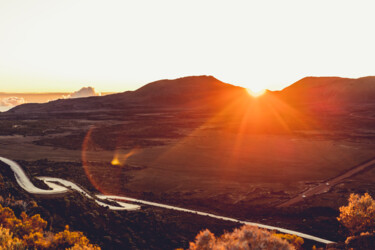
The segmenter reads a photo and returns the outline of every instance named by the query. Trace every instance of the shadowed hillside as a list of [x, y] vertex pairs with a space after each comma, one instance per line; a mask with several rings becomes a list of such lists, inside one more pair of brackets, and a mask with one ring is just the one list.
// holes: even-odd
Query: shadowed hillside
[[133, 98], [140, 101], [147, 101], [158, 104], [177, 104], [190, 106], [217, 105], [231, 100], [239, 95], [245, 94], [245, 90], [243, 88], [234, 86], [220, 81], [212, 76], [191, 76], [176, 79], [174, 80], [161, 80], [150, 83], [140, 88], [133, 93]]
[[240, 96], [247, 95], [245, 89], [224, 83], [211, 76], [192, 76], [170, 80], [161, 80], [147, 84], [135, 91], [127, 91], [122, 93], [109, 95], [101, 97], [96, 97], [69, 99], [62, 99], [44, 104], [29, 104], [21, 105], [12, 109], [9, 113], [31, 113], [54, 112], [67, 112], [88, 110], [109, 109], [122, 109], [126, 107], [149, 106], [168, 106], [172, 108], [178, 106], [182, 108], [201, 107], [211, 108], [224, 105], [228, 102]]
[[353, 103], [375, 101], [375, 77], [372, 76], [355, 79], [335, 77], [306, 77], [300, 80], [279, 92], [281, 98], [291, 103], [316, 103], [320, 102], [329, 103], [338, 103], [344, 105]]
[[[32, 113], [55, 112], [73, 112], [106, 109], [111, 109], [120, 110], [129, 107], [157, 107], [159, 106], [171, 108], [207, 108], [212, 109], [221, 108], [236, 100], [245, 98], [247, 102], [252, 102], [254, 98], [248, 95], [244, 88], [231, 85], [220, 81], [212, 76], [191, 76], [170, 80], [165, 79], [150, 83], [134, 91], [128, 91], [121, 93], [98, 97], [94, 97], [70, 99], [62, 99], [43, 104], [35, 104], [31, 103], [18, 106], [9, 111], [9, 113]], [[306, 106], [310, 109], [325, 110], [338, 110], [344, 106], [361, 103], [368, 103], [375, 100], [375, 76], [371, 76], [355, 79], [335, 77], [307, 77], [300, 80], [281, 91], [268, 91], [261, 99], [274, 98], [281, 99], [284, 103], [296, 106]]]
[[49, 116], [53, 114], [66, 118], [79, 118], [84, 114], [91, 119], [108, 120], [111, 115], [122, 117], [141, 112], [145, 114], [163, 112], [167, 110], [185, 110], [196, 109], [208, 111], [215, 113], [214, 121], [233, 131], [271, 133], [289, 133], [302, 129], [309, 130], [324, 126], [335, 130], [344, 123], [338, 123], [332, 120], [336, 114], [347, 115], [353, 112], [360, 112], [360, 117], [373, 110], [372, 103], [375, 98], [375, 77], [367, 77], [356, 79], [333, 77], [307, 77], [300, 80], [281, 91], [276, 92], [268, 91], [262, 96], [255, 98], [249, 95], [245, 89], [222, 82], [212, 76], [191, 76], [170, 80], [161, 80], [150, 83], [135, 91], [131, 91], [99, 97], [94, 97], [58, 100], [43, 104], [26, 104], [18, 106], [5, 113], [3, 117], [10, 115], [34, 117]]

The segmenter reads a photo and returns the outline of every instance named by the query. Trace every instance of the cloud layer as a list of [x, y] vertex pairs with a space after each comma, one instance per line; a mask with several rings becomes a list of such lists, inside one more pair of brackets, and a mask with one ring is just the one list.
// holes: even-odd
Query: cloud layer
[[30, 102], [42, 103], [59, 99], [64, 98], [62, 99], [77, 98], [95, 96], [100, 96], [101, 94], [102, 93], [97, 93], [93, 87], [82, 87], [81, 89], [72, 93], [68, 95], [59, 96], [55, 96], [51, 99], [45, 99], [45, 97], [41, 100], [33, 98], [29, 96], [20, 97], [14, 96], [8, 96], [1, 98], [0, 99], [0, 105], [1, 109], [0, 112], [3, 111], [7, 110], [15, 106]]
[[94, 88], [92, 87], [84, 87], [79, 90], [65, 97], [68, 98], [78, 98], [94, 96], [100, 96], [101, 94], [96, 92]]
[[25, 99], [21, 97], [8, 97], [0, 99], [0, 106], [6, 106], [8, 107], [15, 106], [26, 103]]

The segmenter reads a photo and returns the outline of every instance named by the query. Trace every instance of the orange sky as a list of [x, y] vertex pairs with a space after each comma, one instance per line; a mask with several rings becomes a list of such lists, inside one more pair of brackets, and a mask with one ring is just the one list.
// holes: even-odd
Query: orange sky
[[373, 61], [375, 57], [373, 27], [375, 20], [373, 1], [344, 1], [340, 0], [324, 1], [320, 0], [314, 1], [289, 0], [281, 1], [164, 1], [141, 1], [53, 0], [20, 0], [0, 1], [0, 92], [73, 92], [84, 86], [93, 86], [99, 92], [116, 92], [135, 89], [149, 82], [166, 78], [175, 78], [191, 75], [212, 75], [223, 81], [256, 90], [267, 88], [273, 90], [282, 88], [306, 76], [328, 76], [359, 77], [374, 74]]

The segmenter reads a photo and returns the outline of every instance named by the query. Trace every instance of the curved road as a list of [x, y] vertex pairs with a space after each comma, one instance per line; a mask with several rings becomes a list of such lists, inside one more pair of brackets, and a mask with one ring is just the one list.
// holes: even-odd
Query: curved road
[[[34, 186], [34, 185], [26, 175], [22, 168], [15, 162], [5, 158], [0, 157], [0, 161], [1, 161], [10, 166], [11, 169], [14, 173], [18, 185], [31, 194], [48, 195], [62, 194], [67, 192], [71, 189], [75, 190], [81, 193], [87, 197], [95, 200], [97, 204], [107, 207], [112, 210], [136, 210], [140, 208], [140, 206], [121, 202], [117, 202], [118, 206], [113, 206], [105, 203], [105, 201], [101, 201], [94, 198], [78, 186], [71, 182], [63, 179], [51, 177], [36, 177], [45, 182], [52, 190], [45, 190]], [[104, 196], [102, 199], [106, 199]]]
[[320, 194], [328, 192], [332, 186], [336, 185], [341, 182], [345, 179], [350, 177], [368, 168], [373, 167], [375, 166], [375, 158], [369, 160], [354, 167], [342, 174], [331, 179], [329, 179], [318, 185], [314, 187], [310, 188], [301, 194], [277, 206], [278, 207], [286, 207], [299, 202], [307, 198], [317, 194]]
[[[254, 226], [271, 230], [276, 230], [283, 233], [292, 234], [307, 239], [326, 244], [333, 243], [332, 241], [327, 240], [306, 234], [299, 232], [282, 228], [256, 223], [238, 220], [233, 218], [225, 217], [203, 212], [182, 208], [158, 203], [135, 199], [127, 197], [112, 195], [97, 195], [93, 197], [78, 186], [72, 182], [63, 179], [51, 177], [36, 177], [45, 182], [52, 190], [46, 190], [35, 187], [22, 169], [17, 163], [6, 158], [0, 157], [0, 161], [1, 161], [10, 166], [11, 170], [14, 172], [17, 183], [26, 191], [33, 194], [45, 195], [60, 194], [66, 193], [71, 189], [75, 190], [83, 194], [87, 197], [95, 200], [99, 205], [107, 207], [113, 210], [135, 210], [140, 209], [140, 206], [119, 201], [128, 201], [141, 204], [158, 207], [201, 215], [210, 217], [226, 221], [229, 221]], [[105, 199], [118, 203], [118, 206], [109, 205], [105, 203]]]

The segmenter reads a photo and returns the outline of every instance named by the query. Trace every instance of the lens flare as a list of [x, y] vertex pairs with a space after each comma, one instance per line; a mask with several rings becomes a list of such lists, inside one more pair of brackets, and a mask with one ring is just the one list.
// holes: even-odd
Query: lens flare
[[117, 155], [116, 154], [111, 162], [111, 165], [114, 166], [120, 166], [121, 164], [119, 160]]
[[127, 159], [134, 155], [135, 154], [141, 149], [138, 148], [133, 148], [133, 149], [126, 153], [121, 153], [123, 152], [116, 151], [111, 162], [111, 165], [114, 166], [125, 166]]
[[97, 155], [98, 149], [102, 148], [94, 140], [93, 136], [95, 128], [90, 128], [86, 135], [82, 145], [82, 150], [81, 155], [83, 168], [89, 181], [97, 190], [103, 194], [116, 194], [123, 193], [125, 189], [124, 186], [129, 178], [129, 169], [132, 165], [128, 163], [128, 159], [142, 150], [137, 146], [129, 150], [116, 147], [112, 154], [109, 152], [103, 153], [103, 157], [98, 158]]

